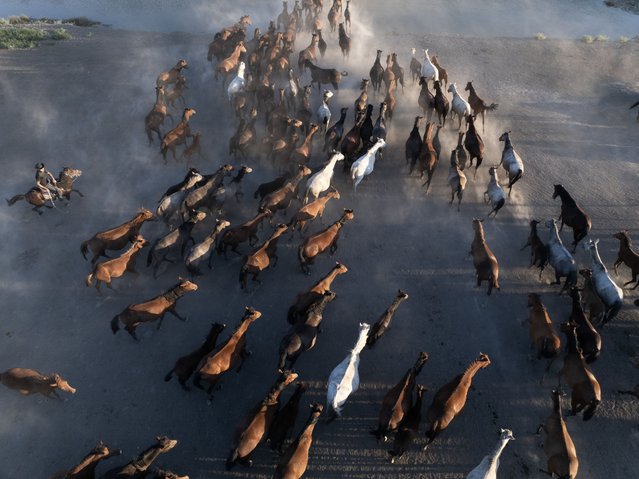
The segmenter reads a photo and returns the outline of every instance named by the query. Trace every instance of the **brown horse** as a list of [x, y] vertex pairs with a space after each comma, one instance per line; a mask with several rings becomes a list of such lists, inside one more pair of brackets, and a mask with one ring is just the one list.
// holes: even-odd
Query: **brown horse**
[[295, 391], [281, 410], [277, 412], [268, 434], [267, 442], [272, 450], [277, 451], [281, 454], [284, 443], [291, 435], [298, 414], [300, 401], [308, 386], [302, 382], [298, 382]]
[[298, 249], [298, 257], [303, 272], [310, 274], [309, 265], [313, 264], [316, 257], [327, 250], [332, 256], [337, 250], [337, 243], [340, 231], [346, 222], [354, 218], [353, 210], [344, 209], [344, 212], [340, 219], [324, 230], [320, 232], [308, 237], [302, 245]]
[[564, 360], [564, 364], [560, 373], [566, 380], [572, 391], [571, 401], [572, 415], [576, 415], [583, 410], [583, 420], [588, 421], [593, 417], [597, 408], [601, 401], [601, 388], [595, 376], [586, 364], [582, 351], [578, 342], [575, 323], [563, 323], [561, 329], [566, 335], [567, 346], [566, 348], [567, 352]]
[[588, 234], [592, 226], [591, 219], [561, 184], [555, 184], [552, 198], [554, 199], [558, 196], [562, 199], [561, 212], [559, 217], [560, 225], [559, 232], [563, 229], [564, 223], [573, 229], [573, 254], [576, 250], [577, 244]]
[[252, 466], [251, 455], [260, 443], [261, 443], [267, 438], [269, 430], [279, 406], [279, 398], [284, 389], [290, 384], [297, 379], [298, 375], [294, 372], [286, 371], [280, 375], [267, 396], [255, 407], [249, 413], [238, 427], [236, 431], [235, 444], [226, 462], [226, 470], [232, 469], [237, 462], [247, 466]]
[[293, 199], [296, 195], [298, 190], [298, 185], [303, 178], [311, 174], [311, 170], [307, 167], [303, 165], [299, 165], [296, 175], [286, 182], [284, 186], [273, 192], [264, 196], [259, 205], [260, 210], [268, 209], [274, 213], [280, 210], [286, 211]]
[[399, 289], [398, 292], [392, 303], [385, 311], [371, 328], [370, 332], [367, 339], [367, 345], [371, 349], [374, 345], [389, 328], [394, 315], [397, 309], [402, 302], [408, 299], [409, 295]]
[[225, 341], [215, 352], [207, 356], [202, 362], [194, 377], [194, 385], [200, 389], [204, 389], [202, 381], [208, 382], [209, 386], [207, 391], [210, 397], [212, 397], [212, 391], [220, 379], [221, 375], [238, 365], [237, 371], [240, 371], [244, 361], [250, 354], [246, 347], [246, 334], [250, 325], [259, 318], [261, 317], [261, 312], [246, 306], [243, 318], [239, 325], [230, 338]]
[[338, 275], [344, 274], [348, 271], [347, 267], [337, 262], [330, 272], [307, 291], [300, 293], [296, 296], [295, 303], [288, 309], [287, 320], [292, 325], [305, 316], [308, 310], [312, 304], [321, 299], [324, 294], [330, 290], [332, 283]]
[[481, 286], [482, 281], [486, 280], [488, 284], [487, 296], [491, 294], [493, 287], [500, 291], [499, 280], [499, 268], [497, 260], [494, 254], [486, 242], [482, 224], [483, 220], [477, 219], [473, 219], [473, 227], [475, 234], [469, 254], [473, 256], [473, 261], [476, 271], [477, 287]]
[[546, 246], [537, 234], [537, 226], [540, 222], [536, 220], [530, 220], [530, 233], [526, 243], [522, 247], [520, 251], [523, 251], [526, 247], [530, 246], [531, 250], [530, 263], [529, 267], [536, 266], [540, 269], [539, 276], [540, 281], [544, 269], [548, 262], [548, 251]]
[[432, 132], [435, 127], [434, 122], [429, 122], [426, 127], [421, 147], [418, 158], [419, 162], [420, 177], [421, 179], [426, 171], [427, 179], [422, 186], [426, 186], [426, 194], [428, 194], [433, 175], [438, 162], [438, 157], [432, 143]]
[[21, 395], [41, 394], [49, 398], [53, 397], [60, 400], [57, 390], [59, 390], [73, 394], [76, 392], [76, 389], [70, 386], [67, 381], [62, 378], [56, 373], [46, 376], [33, 369], [17, 368], [12, 368], [0, 374], [0, 383], [11, 389], [17, 390]]
[[174, 373], [177, 377], [179, 382], [183, 389], [190, 390], [186, 385], [186, 381], [190, 378], [197, 368], [202, 359], [213, 351], [216, 345], [217, 339], [220, 333], [226, 328], [226, 324], [214, 323], [203, 344], [193, 352], [179, 358], [176, 362], [172, 370], [167, 373], [164, 379], [168, 383]]
[[600, 335], [588, 319], [584, 311], [581, 300], [581, 293], [577, 287], [572, 287], [569, 293], [572, 299], [572, 309], [569, 322], [575, 323], [578, 342], [586, 363], [591, 363], [595, 361], [601, 352], [602, 343]]
[[241, 269], [239, 277], [239, 281], [242, 289], [248, 292], [247, 278], [249, 274], [252, 275], [252, 281], [261, 282], [258, 278], [261, 271], [271, 266], [271, 258], [273, 259], [272, 263], [272, 267], [276, 266], [278, 258], [277, 253], [277, 246], [279, 238], [287, 229], [286, 224], [279, 224], [270, 238], [266, 241], [250, 254], [246, 258], [244, 264]]
[[241, 256], [241, 253], [237, 249], [240, 244], [248, 241], [249, 246], [253, 246], [258, 241], [257, 230], [263, 220], [272, 216], [272, 212], [268, 209], [261, 209], [254, 218], [238, 226], [226, 230], [217, 244], [216, 249], [219, 254], [224, 254], [225, 259], [227, 250], [230, 247], [232, 251]]
[[215, 72], [215, 78], [217, 81], [221, 75], [222, 77], [222, 88], [224, 88], [228, 75], [233, 72], [236, 68], [239, 62], [240, 55], [247, 51], [242, 40], [236, 46], [234, 50], [229, 57], [221, 61], [217, 66]]
[[62, 471], [55, 474], [49, 479], [95, 479], [95, 471], [99, 462], [122, 454], [121, 449], [111, 449], [101, 441], [100, 441], [97, 446], [90, 451], [78, 465], [66, 471]]
[[413, 390], [416, 382], [416, 378], [420, 373], [428, 359], [428, 354], [421, 351], [415, 363], [405, 374], [400, 381], [387, 392], [382, 402], [382, 407], [379, 414], [378, 425], [377, 429], [369, 431], [378, 438], [378, 442], [381, 438], [386, 443], [389, 432], [395, 432], [411, 407]]
[[156, 86], [161, 86], [163, 87], [167, 85], [176, 83], [178, 79], [181, 75], [181, 71], [186, 68], [187, 69], [189, 68], [187, 60], [181, 59], [168, 71], [161, 73], [158, 77], [156, 82]]
[[81, 252], [86, 261], [86, 255], [89, 250], [93, 253], [93, 257], [91, 261], [94, 264], [100, 256], [109, 257], [104, 253], [108, 250], [121, 250], [127, 243], [135, 241], [142, 225], [146, 221], [156, 221], [152, 212], [144, 208], [140, 208], [134, 218], [114, 228], [97, 233], [88, 240], [84, 241], [81, 246]]
[[321, 222], [327, 202], [332, 199], [340, 199], [340, 193], [334, 188], [323, 197], [319, 197], [315, 200], [301, 207], [298, 211], [292, 218], [288, 225], [291, 230], [291, 235], [295, 234], [295, 229], [299, 229], [300, 235], [301, 235], [308, 223], [319, 217]]
[[104, 474], [100, 479], [111, 479], [126, 478], [137, 479], [146, 477], [152, 464], [161, 454], [166, 453], [172, 449], [177, 445], [178, 441], [174, 439], [171, 439], [166, 436], [160, 436], [156, 438], [157, 443], [145, 450], [135, 459], [123, 466], [112, 469]]
[[423, 385], [417, 385], [416, 398], [415, 402], [408, 411], [404, 419], [399, 426], [394, 442], [393, 447], [389, 452], [389, 459], [392, 464], [399, 460], [408, 449], [417, 436], [421, 419], [421, 410], [423, 397], [426, 389]]
[[529, 316], [527, 320], [530, 324], [529, 332], [531, 341], [537, 352], [537, 359], [545, 358], [550, 359], [545, 370], [547, 372], [558, 355], [560, 350], [560, 339], [553, 326], [552, 322], [545, 306], [542, 302], [538, 294], [532, 293], [528, 293], [528, 307], [531, 308]]
[[163, 86], [156, 86], [156, 101], [152, 110], [147, 115], [145, 118], [145, 130], [148, 138], [149, 144], [153, 144], [152, 132], [156, 132], [160, 142], [161, 142], [163, 138], [160, 126], [162, 126], [166, 117], [170, 117], [173, 123], [173, 117], [168, 111], [165, 96], [165, 91]]
[[165, 164], [167, 163], [166, 157], [166, 153], [170, 150], [175, 161], [177, 161], [176, 153], [176, 149], [178, 145], [186, 144], [188, 138], [192, 138], [195, 136], [191, 132], [189, 122], [190, 118], [196, 114], [195, 110], [191, 108], [185, 108], [181, 119], [177, 126], [167, 133], [163, 139], [161, 145], [161, 151]]
[[498, 103], [492, 103], [489, 105], [482, 99], [477, 95], [471, 81], [469, 81], [465, 87], [465, 91], [469, 91], [469, 95], [468, 102], [471, 106], [473, 113], [474, 118], [480, 113], [482, 117], [482, 131], [485, 132], [485, 113], [488, 111], [495, 111], [498, 107]]
[[553, 406], [553, 413], [538, 427], [537, 434], [544, 430], [546, 437], [544, 441], [543, 446], [547, 459], [547, 470], [540, 470], [551, 476], [555, 475], [560, 478], [567, 479], [576, 479], [579, 465], [574, 444], [568, 432], [562, 413], [561, 396], [558, 390], [552, 390]]
[[[32, 210], [41, 215], [40, 207], [44, 206], [51, 209], [55, 206], [49, 194], [46, 197], [42, 190], [37, 187], [33, 187], [25, 194], [16, 195], [9, 199], [6, 199], [8, 205], [11, 206], [20, 200], [25, 200], [33, 206]], [[79, 178], [82, 174], [82, 170], [64, 167], [57, 180], [57, 186], [60, 193], [60, 197], [65, 198], [68, 202], [71, 198], [71, 193], [74, 192], [83, 197], [84, 195], [78, 190], [73, 188], [73, 184], [75, 179]]]
[[314, 429], [323, 410], [323, 405], [319, 404], [311, 404], [311, 414], [305, 426], [302, 430], [299, 435], [282, 456], [275, 471], [273, 479], [298, 479], [302, 478], [307, 468], [309, 456], [309, 451], [313, 440], [312, 436]]
[[470, 363], [466, 370], [461, 374], [457, 376], [437, 391], [431, 404], [428, 409], [426, 417], [429, 428], [426, 434], [428, 441], [422, 450], [427, 450], [428, 447], [442, 431], [446, 429], [456, 416], [460, 414], [464, 407], [466, 402], [468, 393], [474, 376], [479, 370], [487, 367], [491, 362], [489, 358], [486, 354], [480, 353], [478, 358]]
[[464, 146], [469, 155], [469, 166], [472, 166], [473, 159], [476, 159], [474, 178], [476, 177], [477, 171], [483, 160], [484, 144], [482, 138], [477, 132], [474, 123], [474, 116], [468, 115], [466, 119], [468, 127], [464, 140]]
[[93, 279], [96, 279], [95, 287], [100, 294], [100, 283], [103, 282], [111, 289], [115, 289], [111, 286], [111, 279], [123, 276], [125, 272], [138, 273], [135, 269], [135, 262], [137, 254], [140, 250], [148, 244], [142, 235], [137, 235], [129, 249], [123, 253], [117, 258], [105, 261], [95, 265], [92, 272], [86, 277], [85, 282], [88, 287], [92, 286]]
[[187, 318], [180, 316], [176, 309], [176, 303], [185, 293], [198, 290], [198, 286], [194, 283], [179, 277], [179, 282], [163, 294], [142, 303], [128, 305], [125, 310], [115, 316], [111, 322], [111, 329], [115, 335], [120, 328], [119, 324], [122, 323], [129, 334], [137, 341], [136, 329], [140, 323], [159, 321], [158, 328], [159, 330], [165, 314], [168, 312], [185, 322]]

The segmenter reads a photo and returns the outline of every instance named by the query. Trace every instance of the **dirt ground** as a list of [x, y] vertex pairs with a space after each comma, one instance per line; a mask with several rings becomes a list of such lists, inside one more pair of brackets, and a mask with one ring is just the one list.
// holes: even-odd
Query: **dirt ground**
[[[354, 208], [356, 219], [344, 228], [336, 255], [319, 257], [309, 278], [301, 273], [296, 256], [299, 237], [281, 241], [278, 267], [263, 274], [263, 284], [246, 295], [236, 282], [242, 258], [214, 258], [214, 269], [196, 280], [200, 290], [183, 298], [177, 308], [190, 319], [185, 324], [167, 316], [161, 330], [142, 325], [138, 344], [124, 332], [112, 335], [108, 321], [128, 304], [152, 297], [172, 285], [184, 266], [171, 264], [156, 281], [140, 260], [141, 275], [114, 281], [119, 292], [100, 295], [83, 284], [90, 267], [79, 254], [80, 243], [95, 232], [125, 221], [141, 206], [153, 208], [164, 190], [184, 176], [185, 163], [163, 164], [156, 145], [148, 146], [142, 120], [153, 104], [155, 77], [179, 58], [189, 59], [187, 103], [198, 111], [191, 125], [202, 132], [204, 157], [192, 163], [206, 174], [228, 161], [227, 140], [235, 129], [226, 101], [205, 57], [210, 36], [135, 32], [98, 27], [70, 29], [75, 39], [29, 51], [0, 51], [0, 90], [3, 172], [0, 187], [6, 197], [29, 189], [35, 163], [42, 160], [54, 173], [66, 165], [83, 169], [76, 186], [86, 195], [37, 217], [22, 203], [0, 209], [0, 305], [0, 370], [18, 366], [62, 374], [78, 391], [61, 402], [0, 389], [3, 413], [0, 417], [0, 479], [45, 478], [76, 463], [101, 439], [125, 454], [100, 466], [98, 473], [132, 458], [162, 433], [178, 439], [180, 445], [156, 463], [193, 478], [271, 478], [277, 459], [265, 446], [257, 450], [253, 469], [223, 470], [235, 426], [275, 381], [279, 339], [287, 332], [286, 312], [296, 293], [323, 276], [338, 259], [350, 269], [333, 284], [338, 298], [326, 308], [324, 329], [315, 348], [301, 357], [295, 368], [310, 387], [303, 404], [325, 400], [325, 381], [356, 340], [358, 322], [375, 322], [401, 287], [411, 298], [400, 306], [392, 327], [375, 348], [361, 354], [361, 389], [348, 400], [342, 420], [317, 426], [307, 474], [308, 478], [463, 478], [496, 444], [500, 426], [512, 429], [516, 438], [503, 453], [499, 477], [536, 479], [547, 462], [535, 430], [551, 411], [550, 395], [561, 360], [543, 385], [538, 384], [545, 364], [529, 360], [526, 293], [540, 293], [555, 324], [568, 319], [570, 299], [558, 296], [549, 270], [539, 282], [536, 271], [527, 269], [529, 254], [519, 251], [527, 238], [529, 220], [559, 215], [559, 200], [552, 201], [552, 184], [562, 182], [591, 216], [601, 255], [608, 268], [616, 257], [617, 241], [610, 235], [623, 228], [639, 239], [637, 122], [627, 107], [639, 98], [636, 77], [639, 64], [638, 44], [597, 43], [590, 45], [571, 40], [537, 40], [400, 34], [361, 44], [349, 64], [339, 59], [335, 37], [328, 37], [330, 52], [323, 64], [350, 70], [331, 106], [334, 116], [341, 105], [350, 106], [347, 128], [352, 125], [352, 105], [359, 80], [368, 74], [376, 48], [400, 52], [400, 62], [407, 72], [412, 46], [435, 52], [460, 88], [472, 79], [481, 96], [500, 105], [486, 120], [486, 159], [475, 180], [469, 182], [460, 214], [448, 205], [447, 164], [458, 130], [445, 127], [441, 159], [428, 197], [416, 177], [407, 178], [403, 147], [416, 114], [418, 90], [407, 77], [406, 94], [400, 95], [384, 158], [355, 194], [339, 171], [334, 181], [343, 198], [327, 207], [326, 220], [337, 218], [342, 208]], [[603, 400], [592, 422], [570, 417], [566, 421], [578, 452], [581, 478], [626, 478], [639, 468], [639, 401], [616, 393], [639, 382], [636, 292], [628, 292], [622, 312], [603, 332], [603, 352], [592, 368], [602, 386]], [[489, 355], [493, 364], [477, 374], [464, 411], [424, 455], [423, 429], [416, 445], [396, 466], [387, 462], [387, 445], [378, 444], [367, 431], [376, 424], [382, 396], [414, 362], [420, 350], [431, 356], [418, 380], [428, 388], [423, 413], [439, 387], [463, 370], [480, 351]], [[227, 322], [226, 338], [249, 304], [264, 313], [247, 334], [252, 355], [241, 374], [230, 373], [210, 406], [201, 390], [188, 392], [162, 379], [177, 358], [197, 347], [213, 321]], [[474, 268], [467, 254], [472, 238], [471, 218], [485, 216], [490, 209], [481, 200], [488, 181], [487, 167], [500, 161], [499, 135], [507, 130], [525, 162], [526, 173], [495, 220], [485, 221], [486, 238], [501, 264], [501, 290], [488, 297], [474, 286]], [[276, 175], [266, 162], [250, 159], [255, 172], [247, 178], [243, 203], [228, 203], [226, 217], [234, 224], [254, 214], [258, 205], [251, 195], [256, 185]], [[152, 240], [165, 232], [160, 223], [145, 224], [141, 232]], [[200, 239], [211, 229], [212, 219], [195, 230]], [[591, 263], [580, 247], [576, 258], [583, 267]], [[326, 158], [316, 148], [311, 164], [318, 165]], [[629, 270], [622, 266], [618, 283], [629, 281]], [[299, 416], [296, 433], [308, 416], [305, 408]], [[561, 236], [568, 243], [572, 233], [567, 228]], [[296, 47], [309, 43], [303, 34]]]

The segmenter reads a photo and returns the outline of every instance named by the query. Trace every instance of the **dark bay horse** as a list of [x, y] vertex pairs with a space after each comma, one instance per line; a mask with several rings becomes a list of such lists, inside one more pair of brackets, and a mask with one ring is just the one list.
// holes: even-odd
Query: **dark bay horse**
[[105, 473], [100, 479], [132, 478], [139, 478], [146, 477], [152, 464], [158, 456], [171, 450], [177, 445], [178, 441], [174, 439], [171, 439], [166, 436], [160, 436], [156, 438], [157, 443], [142, 452], [136, 459], [123, 466], [112, 469]]
[[560, 232], [563, 228], [564, 223], [573, 229], [573, 240], [572, 244], [573, 248], [572, 253], [576, 251], [577, 244], [588, 234], [592, 226], [590, 217], [585, 212], [561, 184], [554, 185], [553, 199], [559, 196], [562, 202], [561, 209], [561, 213], [558, 219], [561, 222], [559, 230]]

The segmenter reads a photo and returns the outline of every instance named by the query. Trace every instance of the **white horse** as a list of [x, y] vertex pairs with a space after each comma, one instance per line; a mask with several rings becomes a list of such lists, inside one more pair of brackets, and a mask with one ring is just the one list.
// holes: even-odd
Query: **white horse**
[[237, 76], [232, 80], [227, 89], [228, 98], [230, 103], [232, 100], [234, 95], [241, 92], [245, 90], [246, 82], [244, 77], [245, 69], [245, 63], [240, 61], [237, 72]]
[[492, 206], [492, 209], [487, 216], [488, 218], [493, 212], [496, 217], [497, 212], [504, 206], [506, 199], [506, 194], [499, 184], [499, 179], [496, 167], [489, 167], [490, 180], [487, 189], [484, 193], [484, 201]]
[[509, 137], [510, 132], [505, 132], [500, 136], [499, 141], [505, 142], [500, 164], [501, 166], [501, 163], [508, 174], [509, 180], [509, 185], [508, 183], [509, 191], [508, 196], [510, 197], [513, 185], [523, 176], [524, 170], [524, 165], [520, 156], [513, 147]]
[[591, 239], [583, 244], [583, 248], [591, 253], [591, 264], [593, 284], [597, 294], [603, 302], [606, 308], [605, 314], [602, 319], [602, 325], [606, 323], [615, 317], [623, 305], [623, 290], [613, 281], [599, 255], [597, 245], [599, 241], [598, 239], [594, 241]]
[[358, 370], [359, 362], [359, 356], [366, 344], [370, 328], [370, 325], [366, 323], [360, 323], [359, 328], [359, 335], [354, 347], [346, 357], [331, 373], [328, 380], [327, 401], [327, 406], [333, 414], [333, 418], [341, 416], [342, 409], [349, 396], [359, 388], [359, 374]]
[[164, 221], [167, 225], [171, 226], [173, 225], [178, 213], [182, 202], [188, 192], [199, 182], [203, 179], [202, 174], [194, 172], [188, 176], [187, 180], [183, 183], [179, 189], [171, 194], [163, 196], [160, 200], [156, 212], [156, 216]]
[[318, 109], [317, 114], [318, 117], [319, 133], [321, 135], [325, 134], [331, 118], [331, 112], [328, 105], [328, 100], [334, 95], [330, 90], [325, 90], [323, 95], [322, 104]]
[[385, 140], [380, 138], [374, 145], [370, 147], [368, 151], [353, 163], [351, 167], [351, 178], [354, 182], [353, 186], [355, 192], [357, 187], [364, 177], [370, 175], [374, 170], [374, 166], [377, 152], [386, 145]]
[[304, 197], [304, 204], [308, 204], [309, 194], [317, 199], [321, 193], [329, 189], [334, 172], [334, 168], [337, 162], [344, 160], [344, 156], [342, 153], [336, 152], [329, 160], [327, 164], [319, 171], [311, 176], [307, 181]]
[[472, 110], [470, 104], [460, 96], [458, 92], [456, 87], [456, 83], [452, 82], [448, 87], [447, 91], [453, 93], [453, 99], [451, 105], [451, 119], [453, 114], [457, 114], [459, 122], [458, 129], [462, 129], [461, 128], [462, 119], [465, 119], [467, 115], [472, 115]]
[[207, 253], [208, 255], [209, 253], [208, 264], [209, 269], [211, 269], [212, 258], [216, 239], [224, 228], [230, 226], [230, 222], [226, 220], [219, 220], [218, 218], [215, 229], [199, 243], [192, 246], [188, 252], [185, 261], [186, 269], [193, 275], [203, 275], [199, 268], [200, 263], [202, 262]]
[[431, 61], [428, 53], [428, 49], [424, 49], [424, 55], [421, 70], [421, 76], [426, 78], [426, 81], [431, 80], [434, 82], [439, 80], [439, 72], [437, 68]]
[[497, 479], [497, 472], [500, 462], [500, 456], [507, 444], [511, 440], [515, 440], [511, 430], [505, 429], [501, 429], [499, 442], [494, 450], [483, 458], [480, 464], [476, 467], [467, 475], [466, 479]]
[[559, 294], [568, 289], [572, 285], [576, 285], [577, 281], [577, 269], [575, 260], [569, 252], [564, 246], [559, 235], [555, 219], [550, 219], [546, 222], [546, 226], [550, 229], [549, 234], [549, 239], [547, 245], [548, 257], [548, 261], [555, 271], [556, 284], [560, 284], [560, 279], [566, 276], [566, 280]]

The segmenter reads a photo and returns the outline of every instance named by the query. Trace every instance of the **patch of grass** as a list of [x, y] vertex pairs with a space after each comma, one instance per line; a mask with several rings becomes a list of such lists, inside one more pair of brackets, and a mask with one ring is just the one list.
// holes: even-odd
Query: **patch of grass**
[[90, 27], [102, 24], [100, 22], [91, 20], [86, 17], [75, 17], [67, 19], [61, 21], [66, 24], [70, 24], [81, 27]]
[[619, 36], [619, 43], [624, 44], [629, 42], [630, 40], [629, 38], [625, 36], [621, 36], [620, 38]]
[[543, 32], [539, 32], [535, 34], [534, 38], [537, 40], [545, 40], [547, 38], [545, 34]]
[[0, 49], [26, 49], [35, 48], [41, 41], [48, 40], [67, 40], [73, 37], [63, 28], [48, 31], [43, 29], [10, 27], [8, 28], [0, 28]]
[[591, 44], [595, 41], [595, 37], [594, 37], [591, 35], [584, 35], [581, 40], [585, 43], [590, 44]]
[[28, 16], [24, 15], [20, 15], [18, 16], [12, 16], [8, 17], [8, 23], [12, 25], [19, 25], [26, 24], [30, 23], [30, 19]]
[[609, 37], [605, 35], [601, 34], [600, 34], [596, 36], [595, 40], [601, 42], [607, 42], [609, 39]]
[[48, 36], [46, 32], [42, 30], [26, 28], [4, 28], [0, 30], [0, 49], [27, 49], [36, 47], [40, 41], [46, 39]]

